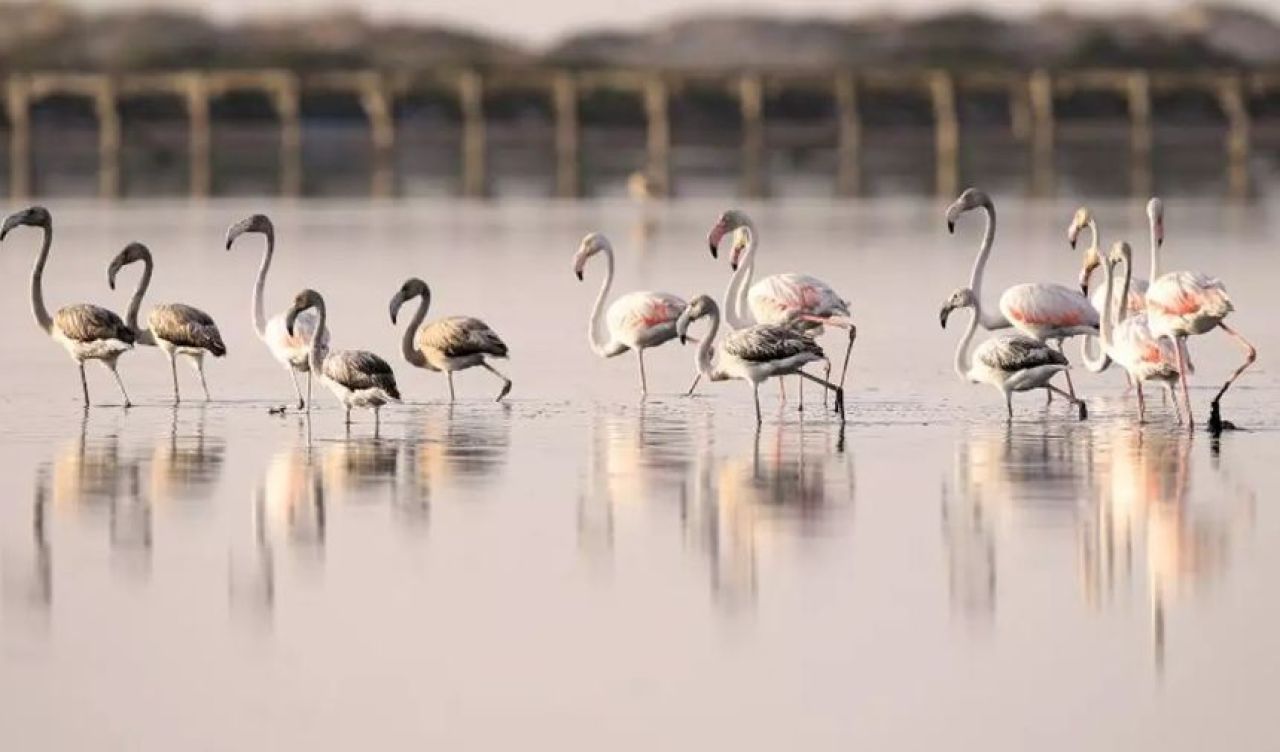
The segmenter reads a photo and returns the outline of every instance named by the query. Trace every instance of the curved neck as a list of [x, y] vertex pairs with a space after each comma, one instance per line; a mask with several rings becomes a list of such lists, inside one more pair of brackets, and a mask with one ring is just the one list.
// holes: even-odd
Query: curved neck
[[1150, 267], [1148, 281], [1153, 282], [1159, 277], [1160, 258], [1159, 260], [1161, 249], [1160, 245], [1157, 241], [1157, 225], [1155, 217], [1149, 217], [1150, 253]]
[[588, 340], [591, 348], [597, 355], [606, 356], [606, 347], [608, 343], [608, 334], [601, 334], [604, 305], [612, 285], [615, 271], [614, 255], [611, 248], [605, 247], [602, 251], [606, 260], [606, 273], [598, 294], [594, 303], [588, 324]]
[[[149, 287], [153, 272], [153, 259], [149, 256], [143, 256], [144, 269], [129, 305], [126, 316], [127, 326], [141, 338], [150, 339], [150, 331], [143, 332], [139, 327], [138, 318], [142, 301]], [[151, 341], [145, 344], [152, 344]]]
[[976, 306], [972, 309], [968, 325], [957, 346], [955, 354], [955, 371], [964, 379], [968, 380], [971, 367], [970, 346], [977, 329], [981, 313], [980, 306]]
[[[260, 338], [265, 338], [267, 320], [265, 310], [264, 293], [266, 277], [272, 261], [274, 250], [274, 233], [266, 233], [266, 247], [264, 252], [253, 292], [252, 303], [252, 310], [254, 328]], [[317, 330], [317, 340], [320, 332], [324, 331], [322, 327]]]
[[310, 342], [309, 365], [312, 373], [318, 376], [323, 374], [322, 366], [324, 358], [321, 348], [321, 334], [326, 331], [327, 321], [326, 303], [321, 298], [315, 306], [317, 313], [318, 321]]
[[406, 360], [417, 367], [426, 367], [426, 359], [416, 347], [415, 342], [416, 333], [424, 320], [430, 305], [431, 294], [429, 290], [425, 290], [420, 297], [420, 302], [417, 310], [404, 333], [402, 340], [402, 353]]
[[1109, 307], [1114, 309], [1115, 325], [1122, 323], [1129, 316], [1129, 297], [1132, 280], [1132, 262], [1128, 259], [1123, 259], [1124, 275], [1123, 282], [1118, 293], [1118, 297], [1115, 303]]
[[989, 312], [982, 304], [982, 288], [986, 265], [993, 247], [996, 223], [996, 216], [993, 204], [989, 201], [985, 201], [982, 206], [986, 213], [986, 220], [982, 242], [972, 268], [969, 285], [977, 302], [974, 308], [976, 317], [981, 320], [982, 326], [987, 330], [1006, 328], [1011, 324], [996, 312]]
[[1110, 349], [1113, 343], [1114, 327], [1116, 323], [1115, 314], [1117, 306], [1123, 307], [1126, 303], [1123, 297], [1117, 302], [1116, 296], [1115, 273], [1114, 266], [1110, 266], [1105, 270], [1104, 291], [1104, 305], [1100, 322], [1100, 337], [1104, 349]]
[[38, 325], [47, 333], [52, 331], [52, 319], [44, 301], [42, 286], [42, 279], [45, 266], [51, 249], [52, 235], [52, 225], [44, 225], [43, 230], [43, 242], [41, 250], [33, 269], [31, 280], [31, 306]]
[[716, 373], [713, 367], [713, 348], [720, 324], [720, 311], [712, 310], [708, 315], [711, 321], [710, 326], [705, 336], [699, 344], [695, 356], [695, 362], [698, 372], [711, 380], [721, 380], [720, 375]]
[[758, 239], [755, 225], [748, 219], [744, 225], [747, 235], [747, 244], [737, 269], [731, 277], [724, 304], [724, 315], [730, 326], [736, 329], [748, 327], [757, 323], [751, 315], [748, 302], [748, 293], [754, 273], [754, 262]]

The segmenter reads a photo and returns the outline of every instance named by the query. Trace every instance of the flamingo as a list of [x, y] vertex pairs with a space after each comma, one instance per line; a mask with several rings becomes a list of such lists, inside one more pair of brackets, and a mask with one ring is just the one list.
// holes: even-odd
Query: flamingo
[[[997, 312], [988, 311], [981, 305], [975, 306], [975, 315], [983, 328], [990, 331], [1012, 327], [1028, 337], [1046, 343], [1056, 341], [1058, 353], [1062, 355], [1062, 343], [1066, 338], [1079, 335], [1098, 335], [1099, 315], [1083, 294], [1054, 283], [1024, 283], [1007, 288], [1000, 296]], [[986, 225], [982, 242], [972, 269], [968, 288], [977, 302], [981, 300], [985, 267], [993, 246], [996, 221], [994, 205], [986, 192], [969, 187], [947, 208], [946, 215], [949, 232], [954, 232], [956, 222], [963, 213], [980, 208], [986, 211]], [[1069, 373], [1064, 371], [1069, 393], [1074, 399], [1075, 394]], [[1050, 396], [1059, 390], [1050, 390]]]
[[[1076, 249], [1079, 235], [1084, 229], [1090, 230], [1090, 242], [1083, 252], [1082, 270], [1080, 276], [1080, 287], [1082, 294], [1089, 295], [1090, 280], [1094, 270], [1104, 262], [1100, 246], [1100, 236], [1097, 223], [1088, 207], [1079, 207], [1068, 229], [1068, 240], [1072, 248]], [[1139, 313], [1146, 311], [1146, 292], [1149, 284], [1147, 280], [1134, 277], [1131, 281], [1128, 299], [1128, 313]], [[1097, 288], [1089, 300], [1101, 317], [1107, 300], [1102, 288]], [[1153, 273], [1155, 260], [1153, 255]]]
[[176, 355], [188, 356], [199, 376], [206, 402], [210, 400], [203, 364], [205, 356], [224, 357], [227, 351], [217, 326], [211, 317], [199, 309], [183, 304], [163, 304], [155, 306], [148, 315], [146, 328], [140, 328], [138, 318], [141, 302], [150, 284], [154, 266], [152, 254], [144, 244], [134, 242], [128, 245], [113, 259], [108, 268], [108, 284], [114, 291], [117, 274], [123, 266], [140, 261], [144, 264], [144, 271], [130, 303], [126, 316], [126, 324], [135, 333], [136, 344], [161, 348], [170, 362], [175, 404], [181, 402], [176, 367]]
[[[372, 409], [375, 416], [375, 431], [380, 423], [380, 408], [386, 404], [401, 402], [393, 371], [388, 363], [374, 353], [356, 350], [342, 350], [329, 352], [320, 345], [319, 338], [313, 335], [309, 344], [308, 366], [343, 404], [346, 410], [346, 425], [351, 425], [351, 408], [356, 407]], [[324, 332], [327, 317], [325, 301], [317, 291], [306, 289], [297, 294], [293, 304], [284, 317], [285, 330], [291, 339], [303, 333], [299, 321], [303, 312], [315, 310], [318, 321], [313, 331]], [[312, 403], [308, 401], [306, 406], [309, 412]]]
[[1257, 358], [1257, 348], [1224, 321], [1235, 308], [1221, 280], [1196, 271], [1179, 271], [1153, 276], [1159, 267], [1158, 257], [1163, 245], [1163, 204], [1157, 197], [1147, 204], [1152, 236], [1152, 264], [1153, 278], [1147, 292], [1147, 313], [1152, 336], [1168, 338], [1174, 343], [1188, 428], [1195, 425], [1188, 390], [1189, 359], [1185, 339], [1220, 328], [1245, 350], [1245, 360], [1226, 381], [1212, 400], [1208, 426], [1211, 433], [1217, 434], [1224, 428], [1234, 428], [1220, 417], [1220, 401], [1231, 385]]
[[[1168, 341], [1154, 337], [1150, 330], [1145, 309], [1134, 314], [1122, 301], [1131, 302], [1132, 249], [1127, 242], [1118, 241], [1106, 260], [1103, 306], [1100, 334], [1103, 349], [1110, 358], [1125, 369], [1136, 389], [1139, 421], [1145, 420], [1145, 408], [1142, 381], [1160, 381], [1171, 394], [1179, 375], [1174, 348]], [[1115, 290], [1115, 267], [1122, 263], [1125, 268], [1124, 284]], [[1182, 418], [1175, 396], [1173, 402], [1180, 423]], [[1086, 363], [1092, 371], [1092, 364]]]
[[726, 234], [742, 231], [744, 242], [734, 244], [730, 262], [733, 273], [724, 298], [724, 317], [732, 328], [741, 329], [760, 324], [791, 326], [811, 336], [819, 336], [827, 325], [846, 329], [850, 333], [839, 384], [843, 388], [856, 331], [850, 319], [849, 301], [837, 294], [830, 285], [812, 276], [793, 273], [773, 274], [752, 285], [758, 239], [758, 233], [752, 220], [741, 210], [731, 209], [724, 212], [710, 231], [708, 243], [713, 258], [717, 257], [720, 242]]
[[508, 347], [489, 326], [479, 319], [457, 316], [440, 319], [422, 327], [422, 323], [430, 306], [431, 292], [427, 284], [420, 279], [412, 278], [403, 284], [393, 297], [390, 304], [390, 316], [392, 324], [396, 323], [398, 312], [404, 303], [416, 297], [421, 299], [418, 309], [405, 332], [402, 343], [402, 351], [406, 360], [417, 367], [433, 371], [444, 371], [448, 378], [450, 401], [454, 400], [453, 372], [480, 365], [503, 381], [503, 386], [495, 401], [501, 401], [510, 391], [513, 382], [487, 362], [487, 357], [507, 358]]
[[[247, 232], [262, 233], [266, 239], [266, 246], [253, 291], [252, 310], [254, 329], [258, 336], [268, 347], [274, 357], [289, 370], [298, 400], [298, 410], [310, 401], [312, 376], [309, 364], [311, 344], [313, 340], [324, 350], [329, 347], [330, 335], [328, 329], [316, 329], [317, 317], [310, 311], [297, 317], [297, 337], [290, 334], [285, 325], [285, 314], [279, 314], [267, 320], [263, 298], [266, 278], [274, 253], [274, 229], [269, 217], [256, 213], [228, 228], [225, 244], [228, 251], [239, 236]], [[307, 396], [304, 400], [297, 378], [297, 372], [307, 373]]]
[[78, 366], [82, 389], [84, 407], [90, 407], [90, 401], [84, 365], [87, 360], [98, 360], [111, 372], [124, 400], [124, 407], [129, 408], [132, 404], [117, 369], [117, 361], [122, 354], [132, 349], [136, 339], [134, 331], [115, 313], [105, 308], [89, 304], [70, 305], [59, 309], [51, 316], [46, 307], [43, 294], [43, 273], [50, 253], [53, 233], [51, 215], [45, 207], [34, 206], [8, 216], [0, 229], [0, 242], [14, 229], [22, 225], [41, 228], [43, 232], [43, 243], [31, 275], [31, 305], [37, 324], [56, 342], [63, 346]]
[[[720, 323], [720, 309], [709, 296], [700, 295], [693, 299], [677, 320], [676, 331], [683, 345], [688, 339], [686, 331], [692, 322], [704, 317], [711, 318], [710, 330], [700, 344], [696, 354], [697, 371], [711, 381], [738, 379], [750, 382], [753, 386], [757, 427], [762, 423], [759, 396], [759, 384], [769, 378], [794, 374], [814, 382], [835, 393], [835, 409], [844, 423], [844, 388], [802, 371], [805, 365], [815, 362], [828, 362], [822, 348], [811, 338], [792, 327], [767, 324], [754, 325], [729, 333], [719, 347], [713, 364], [713, 345]], [[856, 337], [856, 329], [851, 329], [851, 336]]]
[[[584, 237], [574, 257], [574, 272], [580, 281], [584, 279], [584, 268], [587, 261], [596, 254], [603, 253], [607, 263], [605, 276], [592, 310], [588, 325], [588, 340], [591, 348], [599, 357], [610, 358], [631, 350], [636, 352], [639, 368], [642, 397], [648, 393], [643, 356], [644, 349], [658, 346], [676, 337], [675, 325], [678, 318], [687, 307], [687, 303], [677, 296], [662, 292], [640, 291], [628, 293], [617, 298], [604, 314], [604, 302], [612, 286], [614, 275], [614, 251], [608, 239], [601, 233], [590, 233]], [[607, 338], [600, 333], [600, 319], [603, 314], [606, 320]]]
[[1070, 367], [1065, 355], [1038, 339], [1019, 334], [996, 335], [982, 343], [970, 354], [970, 345], [983, 314], [980, 300], [972, 288], [959, 288], [949, 297], [940, 312], [940, 325], [945, 329], [950, 313], [959, 308], [972, 308], [969, 324], [956, 348], [955, 369], [962, 379], [975, 383], [986, 383], [1001, 391], [1005, 398], [1008, 420], [1012, 420], [1012, 393], [1040, 389], [1061, 395], [1077, 406], [1081, 421], [1087, 417], [1087, 408], [1083, 401], [1051, 384], [1050, 380], [1059, 372], [1064, 372]]

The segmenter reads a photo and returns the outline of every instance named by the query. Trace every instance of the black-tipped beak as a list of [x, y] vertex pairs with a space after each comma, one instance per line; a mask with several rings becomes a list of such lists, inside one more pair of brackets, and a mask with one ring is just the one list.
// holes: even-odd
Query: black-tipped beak
[[949, 234], [954, 234], [955, 228], [955, 222], [951, 220], [947, 220], [947, 225]]
[[225, 246], [225, 250], [231, 250], [234, 240], [233, 236], [226, 239]]
[[736, 271], [738, 267], [738, 263], [737, 261], [733, 261], [730, 265], [731, 267], [731, 271]]
[[1077, 239], [1073, 237], [1069, 238], [1069, 242], [1070, 246], [1073, 250], [1075, 250], [1077, 246]]
[[687, 335], [682, 333], [679, 337], [680, 344], [682, 345], [682, 346], [687, 344]]
[[953, 309], [949, 306], [946, 306], [941, 309], [939, 317], [941, 328], [945, 330], [950, 313]]
[[710, 253], [713, 258], [718, 258], [718, 245], [715, 243], [709, 243], [709, 247]]
[[578, 280], [581, 281], [584, 279], [584, 274], [582, 270], [577, 270], [576, 269], [575, 274]]
[[116, 288], [115, 280], [114, 277], [109, 276], [108, 283], [110, 289], [114, 291]]
[[1087, 282], [1082, 282], [1080, 285], [1081, 294], [1086, 297], [1088, 297], [1089, 291], [1089, 286]]

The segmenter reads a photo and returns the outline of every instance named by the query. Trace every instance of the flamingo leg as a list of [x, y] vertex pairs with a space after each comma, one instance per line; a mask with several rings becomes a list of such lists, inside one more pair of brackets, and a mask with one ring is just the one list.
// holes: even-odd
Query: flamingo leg
[[1245, 351], [1245, 360], [1233, 373], [1223, 385], [1211, 403], [1210, 430], [1216, 433], [1224, 427], [1221, 420], [1219, 402], [1236, 379], [1256, 361], [1257, 353], [1256, 348], [1246, 339], [1236, 331], [1224, 323], [1220, 323], [1219, 327], [1230, 336], [1241, 344]]
[[804, 382], [803, 378], [797, 378], [798, 404], [797, 408], [798, 412], [803, 412], [804, 408]]
[[123, 397], [125, 408], [131, 408], [132, 404], [118, 371], [115, 361], [104, 361], [104, 363], [111, 372]]
[[641, 395], [642, 397], [647, 395], [647, 383], [643, 355], [643, 348], [641, 348], [636, 350], [639, 366], [641, 386]]
[[176, 356], [171, 352], [166, 349], [165, 354], [170, 364], [173, 390], [173, 396], [175, 405], [180, 403], [180, 393], [176, 365]]
[[780, 399], [781, 404], [785, 405], [786, 403], [785, 378], [779, 378], [778, 381], [779, 385]]
[[[1162, 400], [1167, 400], [1172, 402], [1176, 418], [1179, 425], [1183, 424], [1183, 419], [1181, 407], [1174, 392], [1174, 387], [1172, 382], [1166, 382], [1162, 391]], [[1163, 403], [1168, 405], [1168, 402]]]
[[1065, 398], [1070, 402], [1078, 407], [1080, 420], [1086, 419], [1088, 414], [1086, 405], [1083, 401], [1072, 395], [1051, 384], [1046, 384], [1044, 388], [1056, 393]]
[[211, 401], [203, 366], [204, 360], [202, 355], [191, 355], [191, 362], [199, 377], [205, 400], [207, 402]]
[[[310, 400], [304, 400], [300, 386], [298, 382], [296, 369], [291, 366], [288, 368], [298, 401], [298, 409], [302, 410]], [[310, 392], [310, 372], [308, 372], [308, 397]]]
[[1187, 420], [1187, 425], [1189, 429], [1194, 427], [1194, 415], [1189, 396], [1188, 382], [1184, 354], [1179, 339], [1174, 339], [1174, 346], [1179, 374], [1179, 376]]
[[848, 326], [849, 334], [847, 346], [842, 368], [839, 386], [843, 389], [845, 382], [853, 345], [856, 339], [857, 333], [856, 326], [851, 323]]
[[1005, 391], [1004, 393], [1006, 400], [1007, 422], [1012, 422], [1013, 417], [1012, 402], [1012, 391]]
[[350, 426], [352, 422], [351, 417], [351, 408], [348, 404], [345, 408], [345, 425]]
[[814, 382], [822, 386], [827, 390], [834, 392], [835, 396], [835, 411], [839, 414], [842, 424], [845, 420], [844, 401], [844, 395], [843, 388], [826, 380], [817, 377], [802, 371], [797, 371], [797, 374], [803, 378]]
[[306, 405], [309, 412], [312, 400], [312, 388], [313, 374], [309, 369], [307, 379], [307, 384]]
[[761, 411], [759, 397], [759, 384], [753, 384], [754, 401], [757, 424], [758, 428], [761, 425], [762, 421]]
[[1145, 406], [1144, 395], [1141, 381], [1134, 380], [1134, 387], [1136, 391], [1138, 408], [1138, 418], [1140, 424], [1145, 422]]
[[79, 374], [82, 386], [83, 400], [84, 407], [90, 407], [90, 401], [84, 364], [83, 361], [79, 361], [78, 364]]
[[701, 372], [696, 373], [693, 381], [685, 396], [692, 396], [697, 386], [700, 382], [702, 376]]
[[487, 361], [482, 361], [481, 365], [488, 370], [500, 378], [504, 382], [504, 386], [495, 401], [501, 401], [509, 392], [512, 386], [511, 380], [501, 373], [495, 368], [490, 365]]
[[[1076, 395], [1069, 369], [1062, 372], [1066, 381], [1069, 395], [1074, 399], [1076, 399]], [[1066, 358], [1063, 346], [1063, 340], [1059, 339], [1057, 342], [1057, 351]]]
[[450, 401], [451, 403], [455, 401], [455, 395], [453, 379], [453, 374], [451, 370], [446, 372], [449, 389]]

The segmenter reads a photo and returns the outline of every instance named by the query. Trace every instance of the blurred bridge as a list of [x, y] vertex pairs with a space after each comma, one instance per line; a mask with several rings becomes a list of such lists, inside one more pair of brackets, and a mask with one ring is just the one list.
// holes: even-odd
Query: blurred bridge
[[459, 119], [460, 191], [465, 196], [486, 196], [490, 183], [486, 134], [486, 96], [509, 89], [540, 92], [549, 108], [554, 144], [554, 187], [558, 197], [577, 197], [583, 192], [580, 108], [583, 96], [603, 89], [638, 98], [643, 110], [645, 165], [638, 174], [645, 194], [668, 196], [672, 182], [672, 129], [669, 101], [688, 86], [714, 87], [736, 100], [739, 117], [741, 193], [754, 198], [767, 193], [766, 99], [781, 92], [801, 91], [831, 98], [834, 121], [836, 162], [833, 190], [838, 196], [860, 194], [866, 95], [883, 91], [923, 98], [931, 112], [935, 191], [950, 196], [960, 187], [960, 100], [967, 96], [998, 96], [1007, 102], [1009, 128], [1029, 152], [1034, 193], [1050, 194], [1054, 182], [1055, 104], [1080, 93], [1104, 93], [1121, 99], [1126, 110], [1132, 191], [1141, 194], [1150, 185], [1154, 95], [1191, 91], [1212, 98], [1223, 120], [1222, 157], [1231, 196], [1245, 196], [1249, 190], [1248, 164], [1251, 148], [1250, 98], [1264, 98], [1280, 91], [1280, 72], [1100, 70], [1014, 72], [925, 70], [863, 70], [808, 72], [738, 72], [518, 69], [461, 69], [414, 72], [365, 71], [298, 73], [283, 70], [201, 71], [124, 74], [45, 72], [14, 73], [8, 77], [6, 103], [9, 126], [9, 192], [15, 200], [33, 194], [32, 107], [52, 97], [83, 98], [90, 103], [97, 126], [98, 194], [108, 199], [121, 195], [122, 101], [140, 97], [174, 97], [186, 113], [189, 193], [196, 197], [212, 193], [212, 101], [233, 93], [254, 93], [268, 100], [279, 125], [279, 192], [297, 196], [303, 187], [302, 96], [320, 92], [354, 97], [368, 122], [373, 196], [395, 193], [396, 103], [427, 88], [455, 99]]

